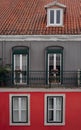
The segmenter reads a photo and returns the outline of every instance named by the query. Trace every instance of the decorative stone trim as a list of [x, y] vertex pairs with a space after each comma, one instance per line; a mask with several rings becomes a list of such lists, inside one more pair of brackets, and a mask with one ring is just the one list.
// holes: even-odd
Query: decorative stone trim
[[0, 41], [81, 41], [81, 35], [0, 35]]

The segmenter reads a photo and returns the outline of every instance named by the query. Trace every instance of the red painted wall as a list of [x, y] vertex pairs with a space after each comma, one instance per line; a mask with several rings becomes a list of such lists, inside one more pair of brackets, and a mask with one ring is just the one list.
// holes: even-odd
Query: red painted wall
[[[18, 91], [17, 93], [15, 92], [3, 92], [1, 93], [0, 91], [0, 130], [81, 130], [81, 92], [21, 92], [27, 94], [29, 93], [30, 95], [30, 109], [31, 107], [30, 114], [30, 121], [31, 125], [29, 126], [10, 126], [9, 123], [9, 94], [16, 94], [14, 93], [18, 94]], [[44, 126], [44, 96], [46, 93], [51, 94], [49, 93], [56, 94], [54, 93], [59, 94], [57, 93], [65, 94], [66, 98], [65, 101], [66, 105], [65, 110], [65, 126]]]

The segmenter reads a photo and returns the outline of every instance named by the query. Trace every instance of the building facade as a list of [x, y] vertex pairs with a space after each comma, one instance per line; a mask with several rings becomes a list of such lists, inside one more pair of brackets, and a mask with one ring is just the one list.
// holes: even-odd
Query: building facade
[[1, 8], [0, 15], [0, 98], [0, 111], [1, 115], [0, 124], [0, 129], [2, 130], [25, 129], [23, 130], [29, 129], [27, 130], [40, 129], [47, 130], [53, 129], [58, 130], [62, 129], [63, 130], [76, 130], [81, 128], [80, 118], [81, 110], [80, 100], [81, 90], [80, 86], [81, 86], [81, 54], [81, 35], [80, 4], [81, 6], [80, 0], [67, 0], [60, 0], [56, 1], [48, 0], [29, 0], [31, 1], [25, 0], [20, 0], [16, 1], [8, 0], [5, 3], [5, 0], [1, 0], [0, 10]]

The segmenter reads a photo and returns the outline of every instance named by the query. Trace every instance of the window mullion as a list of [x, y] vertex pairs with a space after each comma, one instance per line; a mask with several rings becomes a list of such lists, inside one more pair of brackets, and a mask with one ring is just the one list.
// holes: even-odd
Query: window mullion
[[56, 19], [57, 13], [56, 15], [57, 11], [55, 9], [54, 11], [54, 23], [56, 26]]
[[56, 120], [56, 98], [54, 98], [53, 102], [54, 100], [54, 123]]
[[60, 13], [60, 24], [63, 24], [63, 10], [61, 10]]
[[50, 54], [48, 54], [48, 85], [49, 83], [49, 59], [50, 61], [49, 56]]
[[15, 70], [15, 60], [16, 56], [14, 54], [14, 83], [15, 81], [15, 75], [16, 77]]
[[22, 71], [22, 54], [20, 54], [20, 68]]
[[21, 120], [21, 98], [19, 98], [19, 123]]
[[[22, 72], [22, 54], [20, 54], [20, 69]], [[22, 73], [20, 73], [20, 83], [22, 83]]]
[[54, 54], [54, 70], [56, 70], [56, 54]]
[[15, 54], [14, 56], [14, 71], [15, 69]]

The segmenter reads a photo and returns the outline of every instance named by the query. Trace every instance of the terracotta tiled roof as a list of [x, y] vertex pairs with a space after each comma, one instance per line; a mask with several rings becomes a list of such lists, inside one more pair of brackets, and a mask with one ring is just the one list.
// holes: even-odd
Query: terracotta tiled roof
[[61, 34], [81, 34], [81, 21], [80, 17], [81, 13], [81, 4], [80, 2], [81, 0], [58, 0], [59, 3], [66, 5], [66, 11], [64, 15], [64, 27], [46, 27], [46, 11], [44, 7], [45, 5], [50, 4], [48, 3], [55, 1], [53, 0], [0, 0], [0, 35], [44, 35]]

